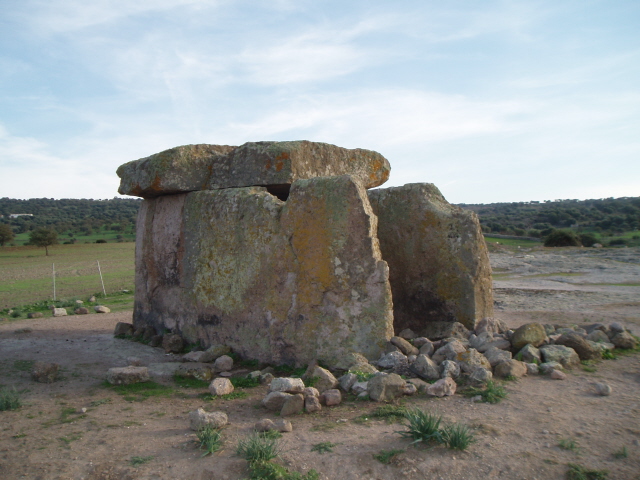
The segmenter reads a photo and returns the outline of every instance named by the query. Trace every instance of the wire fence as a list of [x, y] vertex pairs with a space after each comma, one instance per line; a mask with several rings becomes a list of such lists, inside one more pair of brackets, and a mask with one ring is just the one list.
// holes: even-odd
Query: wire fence
[[11, 308], [15, 306], [26, 305], [47, 300], [63, 300], [82, 299], [98, 293], [102, 293], [107, 296], [111, 293], [127, 290], [133, 291], [135, 274], [132, 262], [125, 266], [119, 261], [99, 260], [89, 261], [83, 260], [45, 263], [41, 261], [36, 265], [3, 265], [0, 269], [0, 308]]

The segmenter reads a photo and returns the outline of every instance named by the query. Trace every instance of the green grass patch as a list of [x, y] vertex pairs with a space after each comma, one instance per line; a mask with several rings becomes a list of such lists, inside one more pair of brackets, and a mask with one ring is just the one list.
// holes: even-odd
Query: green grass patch
[[363, 416], [368, 417], [381, 419], [385, 419], [388, 423], [399, 422], [405, 419], [410, 410], [404, 406], [392, 405], [383, 405], [378, 407], [369, 414]]
[[617, 459], [624, 459], [628, 458], [628, 451], [625, 445], [621, 449], [613, 453], [613, 457]]
[[493, 381], [488, 381], [484, 387], [469, 387], [462, 393], [467, 397], [473, 397], [477, 395], [481, 396], [483, 402], [495, 404], [498, 403], [507, 396], [507, 393], [503, 386]]
[[524, 239], [501, 238], [493, 237], [489, 234], [484, 234], [485, 241], [488, 243], [505, 245], [510, 246], [530, 247], [541, 246], [543, 242], [531, 240]]
[[204, 450], [202, 457], [210, 455], [222, 449], [222, 435], [219, 430], [214, 428], [210, 425], [206, 425], [197, 432], [197, 437], [200, 443], [200, 448]]
[[10, 389], [3, 386], [0, 390], [0, 411], [4, 411], [15, 410], [21, 407], [22, 403], [19, 394], [15, 388], [15, 387]]
[[442, 443], [441, 427], [442, 417], [417, 409], [413, 409], [405, 415], [408, 422], [408, 431], [397, 432], [403, 437], [413, 439], [412, 444], [419, 443]]
[[471, 444], [476, 442], [475, 436], [467, 425], [459, 424], [452, 424], [444, 427], [441, 432], [442, 442], [450, 449], [462, 451], [466, 450]]
[[561, 449], [571, 451], [575, 453], [579, 453], [580, 450], [578, 445], [576, 441], [572, 439], [568, 438], [562, 438], [559, 440], [558, 447], [561, 448]]
[[140, 466], [144, 464], [148, 463], [154, 459], [154, 457], [152, 456], [132, 456], [129, 462], [131, 466], [136, 467]]
[[252, 434], [248, 438], [239, 441], [236, 450], [236, 454], [251, 463], [255, 463], [268, 462], [281, 454], [281, 447], [278, 439], [270, 438], [262, 433], [257, 432]]
[[243, 377], [231, 377], [230, 380], [234, 388], [252, 388], [256, 387], [260, 385], [259, 378]]
[[333, 453], [333, 449], [337, 444], [331, 442], [325, 441], [327, 442], [323, 442], [313, 445], [311, 449], [312, 452], [317, 452], [321, 454], [328, 453]]
[[569, 469], [566, 475], [567, 480], [606, 480], [608, 477], [608, 471], [604, 470], [599, 470], [589, 469], [578, 464], [570, 463], [568, 465]]
[[177, 386], [182, 388], [201, 389], [207, 389], [211, 382], [203, 380], [198, 379], [193, 377], [185, 377], [177, 375], [174, 375], [173, 379]]
[[167, 397], [172, 395], [176, 392], [172, 387], [164, 385], [152, 381], [148, 381], [124, 385], [112, 385], [105, 381], [105, 386], [111, 389], [120, 395], [124, 396], [125, 400], [130, 401], [143, 401], [151, 397]]
[[220, 400], [227, 401], [232, 400], [243, 399], [247, 397], [249, 393], [239, 390], [241, 391], [235, 391], [229, 394], [219, 396], [215, 396], [208, 393], [204, 393], [200, 395], [200, 398], [206, 401], [211, 401]]
[[63, 443], [66, 448], [70, 448], [70, 444], [75, 441], [80, 440], [82, 437], [82, 433], [78, 432], [66, 436], [60, 437], [59, 436], [59, 440]]
[[374, 454], [373, 457], [380, 462], [384, 464], [388, 464], [398, 455], [405, 452], [401, 449], [393, 449], [391, 450], [381, 450], [378, 454]]
[[304, 475], [297, 472], [291, 472], [285, 467], [273, 462], [252, 462], [250, 465], [250, 480], [319, 480], [319, 474], [313, 469], [309, 471]]
[[25, 372], [30, 372], [32, 369], [35, 362], [32, 360], [18, 360], [14, 361], [13, 366], [14, 370]]

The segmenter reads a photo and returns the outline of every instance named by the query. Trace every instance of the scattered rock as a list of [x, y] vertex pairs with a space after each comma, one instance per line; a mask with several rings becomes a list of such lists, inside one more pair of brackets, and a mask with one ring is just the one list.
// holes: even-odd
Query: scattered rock
[[563, 372], [559, 370], [554, 370], [556, 369], [552, 370], [550, 374], [550, 378], [556, 380], [565, 380], [567, 377], [567, 375]]
[[416, 347], [403, 338], [399, 336], [395, 336], [390, 339], [390, 343], [397, 347], [404, 355], [418, 355], [419, 351]]
[[422, 334], [426, 337], [432, 340], [438, 340], [448, 338], [467, 339], [469, 335], [469, 330], [462, 323], [456, 322], [448, 322], [439, 321], [435, 322], [429, 322], [425, 324]]
[[[421, 345], [419, 348], [419, 354], [430, 356], [434, 353], [435, 348], [433, 343], [424, 337], [420, 337], [425, 340]], [[417, 342], [417, 338], [413, 343]]]
[[636, 347], [637, 343], [636, 339], [629, 333], [625, 331], [622, 331], [611, 337], [611, 341], [615, 346], [616, 348], [625, 349], [632, 349]]
[[204, 351], [192, 351], [187, 353], [182, 357], [182, 361], [187, 362], [195, 362], [202, 363], [202, 358], [206, 355]]
[[79, 307], [74, 310], [74, 313], [77, 315], [84, 315], [89, 314], [89, 310], [85, 307]]
[[125, 385], [142, 382], [149, 381], [150, 379], [148, 368], [146, 367], [126, 366], [128, 367], [122, 367], [110, 368], [107, 372], [107, 381], [113, 385]]
[[330, 389], [332, 390], [327, 390], [320, 395], [319, 399], [321, 404], [328, 406], [335, 406], [340, 404], [342, 400], [340, 390], [336, 389]]
[[175, 371], [176, 376], [185, 377], [195, 378], [204, 381], [211, 381], [214, 376], [215, 372], [211, 364], [199, 363], [185, 363], [179, 365]]
[[53, 363], [49, 363], [37, 361], [34, 364], [31, 371], [31, 378], [35, 381], [41, 383], [52, 383], [58, 379], [60, 364]]
[[444, 360], [440, 366], [440, 378], [450, 377], [455, 379], [458, 378], [461, 372], [460, 365], [454, 361]]
[[470, 373], [474, 371], [477, 367], [481, 367], [490, 370], [491, 366], [489, 362], [486, 357], [473, 348], [470, 349], [461, 353], [458, 353], [455, 360], [460, 366], [461, 370], [465, 373]]
[[318, 389], [314, 387], [306, 387], [303, 392], [303, 395], [305, 398], [311, 396], [315, 397], [319, 397], [320, 393]]
[[493, 375], [491, 371], [486, 369], [482, 367], [477, 367], [469, 376], [469, 383], [476, 385], [482, 385], [493, 379]]
[[298, 414], [302, 412], [304, 408], [305, 402], [303, 395], [299, 393], [297, 393], [286, 398], [284, 403], [280, 412], [280, 416], [283, 417]]
[[321, 403], [318, 397], [314, 396], [306, 396], [304, 399], [304, 408], [306, 412], [311, 413], [316, 412], [321, 410]]
[[[416, 378], [412, 378], [407, 380], [407, 383], [415, 386], [418, 392], [423, 393], [425, 393], [429, 385], [428, 383], [420, 379]], [[406, 392], [406, 388], [405, 386], [405, 390]]]
[[111, 311], [108, 307], [101, 305], [97, 305], [99, 306], [95, 306], [94, 309], [96, 313], [110, 313]]
[[520, 378], [527, 374], [527, 368], [525, 363], [514, 359], [508, 360], [498, 364], [494, 369], [494, 373], [496, 377], [507, 378], [511, 377]]
[[214, 365], [214, 370], [217, 372], [226, 372], [230, 371], [233, 367], [233, 360], [230, 356], [226, 355], [222, 355], [215, 360]]
[[209, 386], [209, 392], [214, 396], [220, 396], [229, 394], [233, 392], [234, 390], [233, 384], [231, 382], [228, 378], [215, 378]]
[[561, 334], [563, 335], [555, 341], [556, 345], [563, 345], [572, 348], [578, 355], [580, 360], [593, 360], [602, 358], [601, 350], [590, 345], [590, 344], [585, 338], [574, 332]]
[[492, 347], [485, 351], [484, 355], [492, 368], [503, 362], [511, 361], [512, 356], [511, 352], [500, 349], [495, 347]]
[[272, 392], [284, 392], [292, 394], [304, 392], [305, 386], [302, 379], [298, 378], [280, 377], [278, 378], [274, 378], [271, 382], [269, 389]]
[[174, 333], [170, 333], [163, 336], [162, 346], [166, 353], [179, 353], [183, 350], [184, 346], [184, 342], [182, 337], [178, 334]]
[[541, 362], [540, 350], [532, 345], [531, 344], [527, 344], [516, 354], [515, 358], [526, 363], [533, 363], [540, 364]]
[[351, 370], [353, 366], [360, 364], [368, 364], [368, 359], [361, 354], [352, 352], [344, 355], [337, 360], [335, 364], [335, 368], [341, 370]]
[[587, 340], [595, 342], [604, 342], [609, 343], [609, 338], [605, 332], [599, 329], [595, 329], [589, 333], [586, 338]]
[[521, 350], [525, 345], [530, 344], [535, 347], [538, 347], [544, 343], [547, 335], [543, 326], [538, 323], [529, 323], [522, 326], [515, 330], [510, 340], [514, 350]]
[[[399, 333], [398, 336], [406, 340], [412, 340], [418, 337], [418, 335], [412, 330], [408, 328], [406, 328]], [[413, 344], [417, 347], [419, 346], [414, 344], [416, 343]]]
[[399, 351], [394, 351], [389, 353], [382, 355], [377, 364], [379, 368], [388, 369], [395, 369], [405, 367], [409, 364], [406, 355]]
[[492, 334], [502, 333], [508, 330], [503, 321], [490, 317], [486, 317], [481, 320], [476, 326], [475, 331], [476, 335], [480, 335], [481, 333], [486, 332]]
[[611, 386], [606, 383], [600, 383], [600, 382], [595, 384], [596, 393], [601, 396], [607, 396], [611, 395], [612, 391], [612, 390]]
[[546, 345], [540, 348], [542, 359], [543, 357], [544, 362], [558, 362], [566, 368], [572, 368], [578, 366], [580, 363], [580, 359], [576, 352], [572, 348], [561, 345]]
[[260, 420], [254, 424], [254, 430], [258, 432], [265, 432], [273, 430], [276, 430], [275, 424], [271, 419], [265, 418]]
[[436, 363], [440, 363], [446, 359], [451, 360], [457, 360], [458, 354], [463, 353], [467, 350], [462, 343], [457, 340], [454, 340], [447, 343], [441, 347], [436, 350], [432, 357], [432, 358]]
[[310, 365], [302, 378], [307, 381], [314, 380], [314, 387], [321, 393], [327, 390], [333, 389], [337, 387], [339, 383], [333, 374], [328, 370], [317, 365], [314, 366]]
[[275, 427], [277, 431], [284, 433], [291, 432], [293, 429], [292, 424], [289, 420], [285, 419], [278, 419], [273, 423], [275, 423]]
[[380, 373], [370, 379], [367, 384], [367, 388], [368, 394], [371, 400], [382, 402], [389, 402], [404, 395], [405, 381], [399, 375], [392, 373], [390, 374]]
[[341, 376], [338, 380], [340, 386], [345, 392], [349, 392], [352, 386], [357, 382], [358, 378], [356, 374], [352, 373], [346, 373], [345, 375]]
[[440, 370], [438, 366], [432, 359], [425, 355], [419, 354], [415, 362], [410, 366], [411, 370], [422, 378], [428, 380], [436, 380], [441, 377]]
[[262, 406], [271, 411], [280, 411], [288, 398], [293, 395], [287, 393], [278, 391], [274, 391], [266, 395], [262, 401]]
[[53, 317], [67, 316], [68, 314], [65, 308], [58, 308], [52, 307], [52, 313]]
[[450, 377], [449, 377], [438, 380], [438, 381], [426, 388], [426, 394], [428, 395], [440, 397], [454, 395], [456, 390], [457, 386], [456, 382]]
[[417, 387], [412, 383], [407, 382], [405, 385], [404, 390], [404, 395], [413, 395], [417, 393]]
[[209, 425], [216, 429], [227, 425], [228, 421], [227, 415], [223, 412], [219, 411], [211, 412], [207, 412], [201, 408], [198, 409], [189, 413], [190, 426], [191, 430], [197, 431], [208, 425]]
[[560, 372], [563, 368], [563, 365], [557, 362], [544, 362], [539, 365], [539, 372], [544, 375], [549, 375], [554, 370], [560, 370]]
[[33, 319], [37, 318], [41, 318], [43, 317], [43, 313], [41, 312], [31, 312], [27, 314], [27, 318]]
[[527, 369], [527, 375], [538, 375], [539, 373], [539, 368], [538, 364], [534, 363], [525, 363], [525, 365]]
[[215, 344], [210, 346], [207, 350], [205, 350], [204, 354], [200, 361], [206, 363], [214, 362], [215, 360], [224, 355], [229, 355], [232, 351], [230, 347], [223, 345]]

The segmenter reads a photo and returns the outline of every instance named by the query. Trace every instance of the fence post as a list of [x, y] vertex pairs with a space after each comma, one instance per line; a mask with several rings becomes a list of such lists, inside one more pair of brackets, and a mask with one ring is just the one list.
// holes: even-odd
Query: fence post
[[101, 282], [104, 296], [106, 299], [106, 292], [104, 284], [102, 275], [100, 265], [98, 260], [97, 263], [97, 264], [99, 272]]
[[53, 300], [55, 303], [56, 299], [56, 294], [55, 275], [55, 264], [52, 263], [52, 270], [53, 288]]

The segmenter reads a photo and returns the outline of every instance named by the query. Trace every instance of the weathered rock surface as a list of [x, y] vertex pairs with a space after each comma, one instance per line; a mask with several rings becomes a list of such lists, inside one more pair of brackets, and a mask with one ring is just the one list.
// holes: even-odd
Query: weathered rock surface
[[67, 310], [64, 308], [54, 308], [56, 307], [52, 308], [52, 316], [54, 317], [67, 316], [68, 314]]
[[180, 334], [174, 333], [163, 335], [162, 346], [166, 353], [180, 353], [184, 347], [184, 343], [183, 339]]
[[94, 309], [96, 313], [110, 313], [111, 311], [109, 308], [103, 305], [97, 305], [99, 306], [95, 306]]
[[510, 340], [514, 350], [519, 350], [529, 343], [536, 348], [544, 343], [546, 336], [545, 328], [539, 323], [529, 323], [522, 326], [515, 330]]
[[439, 380], [433, 384], [426, 388], [426, 394], [428, 395], [440, 397], [454, 395], [457, 388], [456, 382], [450, 377], [446, 377]]
[[260, 187], [238, 188], [164, 196], [142, 202], [137, 223], [135, 325], [153, 325], [157, 331], [178, 329], [189, 343], [228, 345], [242, 357], [273, 364], [307, 364], [315, 358], [329, 365], [350, 352], [360, 352], [368, 358], [378, 358], [385, 344], [393, 334], [392, 304], [387, 265], [381, 257], [376, 236], [376, 222], [364, 188], [349, 176], [294, 181], [286, 204]]
[[527, 368], [526, 363], [513, 359], [499, 363], [495, 368], [494, 373], [496, 377], [507, 378], [512, 377], [519, 378], [525, 376], [528, 372]]
[[189, 413], [190, 426], [191, 430], [197, 431], [206, 426], [210, 426], [217, 429], [227, 425], [228, 421], [227, 415], [223, 412], [219, 411], [211, 412], [207, 412], [201, 408], [198, 409]]
[[380, 373], [369, 380], [367, 386], [368, 393], [371, 400], [382, 402], [389, 402], [404, 395], [405, 381], [399, 375], [391, 373], [391, 374]]
[[467, 373], [472, 373], [477, 367], [481, 367], [491, 371], [491, 366], [487, 358], [476, 350], [471, 348], [464, 352], [457, 354], [455, 361], [460, 365], [462, 372]]
[[280, 416], [283, 417], [298, 414], [302, 412], [304, 408], [305, 401], [303, 395], [299, 394], [295, 394], [287, 397], [284, 402], [282, 408], [280, 412]]
[[611, 341], [615, 346], [616, 348], [627, 349], [632, 349], [636, 347], [637, 343], [636, 339], [632, 335], [625, 331], [622, 331], [612, 336]]
[[262, 401], [262, 406], [271, 411], [280, 411], [288, 398], [293, 395], [285, 392], [273, 391], [266, 395]]
[[284, 190], [296, 180], [345, 175], [351, 175], [367, 189], [383, 184], [389, 178], [390, 168], [388, 161], [377, 152], [361, 149], [347, 149], [328, 144], [305, 141], [286, 142], [249, 142], [239, 147], [200, 144], [176, 147], [120, 166], [116, 172], [121, 179], [119, 193], [151, 198], [161, 195], [236, 187], [263, 186], [279, 186]]
[[113, 385], [125, 385], [142, 382], [149, 381], [149, 372], [147, 367], [126, 366], [128, 367], [121, 367], [110, 368], [107, 372], [107, 381]]
[[195, 378], [204, 381], [211, 381], [215, 373], [213, 366], [211, 364], [201, 363], [197, 363], [192, 363], [180, 364], [175, 371], [175, 375], [182, 377]]
[[313, 379], [315, 388], [320, 393], [321, 393], [327, 390], [334, 389], [338, 386], [339, 382], [335, 377], [330, 371], [316, 365], [312, 368], [308, 369], [305, 374], [304, 379]]
[[511, 360], [512, 356], [511, 352], [503, 350], [498, 348], [492, 347], [484, 353], [484, 355], [488, 361], [491, 367], [495, 367], [500, 363]]
[[428, 380], [436, 380], [441, 377], [439, 368], [437, 364], [432, 359], [425, 355], [420, 354], [422, 355], [418, 355], [416, 361], [410, 366], [411, 370], [422, 378]]
[[390, 343], [397, 347], [404, 355], [418, 355], [419, 349], [413, 345], [405, 339], [399, 336], [395, 336], [390, 339]]
[[572, 368], [577, 366], [581, 363], [578, 355], [572, 348], [559, 345], [546, 345], [540, 348], [542, 358], [545, 363], [552, 362], [560, 363], [564, 368]]
[[120, 336], [133, 335], [133, 325], [129, 323], [122, 322], [118, 322], [114, 330], [114, 336]]
[[274, 378], [271, 382], [269, 389], [272, 392], [278, 391], [292, 394], [295, 393], [301, 393], [305, 391], [305, 386], [303, 380], [299, 378], [280, 377], [278, 378]]
[[601, 349], [593, 346], [584, 338], [575, 332], [569, 332], [561, 335], [555, 342], [558, 345], [563, 345], [572, 348], [578, 355], [581, 360], [593, 360], [602, 358]]
[[459, 322], [472, 330], [478, 321], [493, 314], [492, 282], [488, 254], [476, 215], [448, 203], [434, 185], [416, 183], [398, 187], [372, 190], [368, 192], [372, 207], [379, 220], [378, 235], [383, 257], [389, 265], [391, 287], [393, 292], [394, 320], [397, 331], [409, 328], [418, 334], [433, 339], [437, 337], [424, 332], [426, 324], [438, 321]]
[[228, 395], [234, 391], [234, 386], [228, 378], [215, 378], [209, 386], [209, 391], [213, 396], [217, 396]]

